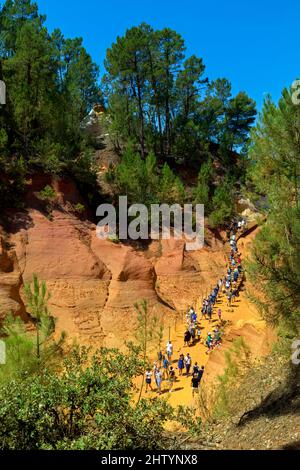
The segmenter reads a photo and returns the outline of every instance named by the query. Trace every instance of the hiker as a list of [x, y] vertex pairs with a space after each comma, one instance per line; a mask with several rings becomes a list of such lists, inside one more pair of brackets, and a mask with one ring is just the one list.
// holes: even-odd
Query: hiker
[[195, 311], [193, 307], [190, 307], [189, 314], [189, 321], [192, 321], [192, 317], [195, 313]]
[[151, 391], [153, 391], [151, 383], [152, 381], [152, 373], [150, 369], [147, 369], [146, 374], [145, 372], [146, 382], [146, 386], [145, 393], [149, 392], [148, 391], [148, 389], [149, 387]]
[[157, 387], [157, 391], [160, 396], [162, 393], [161, 389], [162, 381], [162, 374], [158, 368], [155, 373], [155, 380]]
[[231, 307], [232, 293], [230, 290], [227, 295], [227, 306], [230, 307]]
[[164, 379], [168, 378], [169, 374], [169, 368], [170, 364], [167, 358], [164, 355], [163, 362], [163, 379], [166, 380]]
[[218, 310], [218, 315], [219, 321], [222, 321], [222, 312], [220, 308]]
[[213, 348], [218, 347], [221, 345], [221, 334], [217, 326], [214, 330], [213, 347]]
[[206, 345], [208, 349], [207, 348], [206, 354], [207, 354], [211, 351], [212, 347], [212, 335], [209, 331], [206, 341]]
[[185, 365], [184, 362], [184, 356], [182, 353], [179, 358], [178, 363], [179, 376], [182, 376], [183, 374], [183, 370]]
[[194, 373], [192, 377], [191, 383], [192, 389], [192, 397], [193, 397], [198, 393], [199, 385], [199, 378], [198, 373]]
[[190, 341], [191, 337], [191, 334], [189, 330], [187, 330], [184, 335], [184, 346], [189, 346]]
[[211, 305], [209, 305], [207, 309], [207, 313], [209, 318], [209, 322], [213, 321], [212, 320], [212, 312], [213, 310]]
[[153, 365], [153, 373], [155, 374], [158, 369], [158, 367], [157, 362], [154, 362]]
[[196, 335], [197, 333], [197, 342], [201, 342], [201, 329], [199, 325], [197, 328]]
[[192, 361], [191, 357], [189, 353], [187, 353], [187, 354], [184, 361], [185, 362], [186, 372], [186, 373], [187, 378], [190, 374], [190, 370], [192, 362]]
[[170, 362], [171, 362], [173, 353], [173, 346], [171, 341], [169, 340], [166, 346], [166, 350], [167, 356]]
[[161, 367], [161, 365], [163, 360], [163, 356], [162, 351], [159, 351], [157, 355], [158, 357], [158, 362]]
[[197, 362], [196, 361], [193, 367], [193, 374], [200, 372], [199, 371], [199, 367]]
[[169, 376], [169, 386], [170, 384], [169, 392], [170, 394], [173, 390], [173, 386], [176, 379], [175, 372], [173, 367], [170, 367]]
[[191, 324], [189, 329], [191, 336], [193, 346], [194, 345], [195, 339], [195, 325], [193, 324]]
[[198, 373], [199, 383], [201, 382], [204, 372], [205, 368], [206, 367], [202, 366]]

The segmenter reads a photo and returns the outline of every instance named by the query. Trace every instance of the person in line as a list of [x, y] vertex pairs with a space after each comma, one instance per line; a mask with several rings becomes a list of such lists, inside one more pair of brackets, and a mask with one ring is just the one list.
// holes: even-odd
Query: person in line
[[164, 356], [163, 361], [163, 379], [166, 380], [164, 379], [168, 378], [169, 374], [169, 369], [170, 363], [168, 359]]
[[200, 372], [199, 371], [199, 367], [197, 362], [196, 361], [193, 367], [193, 374]]
[[234, 304], [237, 294], [237, 289], [234, 288], [232, 291], [232, 301]]
[[219, 321], [222, 321], [222, 311], [219, 307], [218, 311], [218, 315]]
[[201, 329], [199, 325], [198, 325], [196, 333], [197, 335], [197, 342], [200, 343], [201, 341]]
[[206, 353], [207, 355], [212, 349], [212, 335], [209, 331], [206, 341], [207, 350]]
[[194, 345], [195, 341], [195, 334], [196, 336], [195, 330], [195, 326], [193, 323], [190, 325], [190, 329], [189, 329], [191, 336], [192, 341], [192, 345]]
[[206, 367], [202, 366], [198, 373], [199, 383], [200, 383], [204, 374], [205, 368]]
[[179, 358], [178, 363], [179, 376], [182, 376], [183, 374], [183, 370], [185, 366], [184, 360], [184, 356], [182, 353]]
[[160, 367], [161, 367], [163, 359], [163, 355], [162, 351], [159, 351], [157, 355], [158, 357], [158, 362]]
[[192, 359], [189, 353], [188, 352], [185, 358], [186, 375], [188, 378], [190, 374], [190, 371], [192, 363]]
[[201, 311], [202, 317], [201, 315], [201, 320], [203, 320], [203, 317], [206, 321], [207, 309], [206, 303], [204, 300], [203, 305]]
[[184, 335], [184, 346], [187, 346], [188, 347], [190, 342], [191, 336], [191, 334], [189, 330], [186, 330], [186, 331]]
[[192, 389], [192, 396], [194, 399], [195, 394], [198, 394], [199, 386], [199, 378], [198, 373], [194, 373], [192, 377], [191, 383]]
[[227, 306], [230, 307], [231, 307], [232, 296], [232, 292], [230, 290], [227, 295]]
[[162, 385], [162, 374], [159, 368], [158, 370], [158, 367], [155, 373], [155, 380], [157, 388], [157, 392], [160, 396], [162, 393], [161, 387]]
[[213, 310], [211, 305], [209, 305], [207, 309], [208, 319], [209, 317], [209, 322], [213, 321], [212, 320], [212, 312]]
[[171, 365], [169, 373], [169, 392], [170, 394], [173, 390], [173, 388], [176, 378], [175, 371], [173, 367]]
[[153, 391], [151, 381], [152, 383], [152, 373], [150, 369], [147, 369], [146, 374], [145, 372], [146, 382], [146, 386], [145, 393], [149, 392], [148, 391], [148, 389], [149, 387], [151, 391]]
[[166, 346], [166, 351], [169, 362], [171, 363], [172, 359], [173, 351], [173, 346], [171, 341], [169, 340]]

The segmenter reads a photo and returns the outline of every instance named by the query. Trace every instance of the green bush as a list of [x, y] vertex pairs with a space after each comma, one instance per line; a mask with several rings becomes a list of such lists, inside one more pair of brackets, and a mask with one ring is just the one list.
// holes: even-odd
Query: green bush
[[44, 189], [39, 192], [39, 196], [42, 200], [47, 201], [53, 201], [56, 197], [56, 193], [55, 191], [51, 186], [47, 185]]
[[116, 193], [128, 196], [129, 203], [142, 203], [148, 206], [151, 204], [165, 203], [170, 204], [176, 203], [183, 204], [185, 199], [185, 192], [183, 184], [166, 163], [160, 172], [155, 155], [151, 152], [144, 161], [137, 152], [135, 152], [133, 146], [129, 144], [123, 156], [122, 161], [114, 170], [109, 170], [107, 177], [107, 181], [113, 184]]
[[231, 219], [234, 213], [234, 202], [233, 183], [230, 179], [226, 178], [216, 189], [214, 195], [212, 199], [211, 206], [212, 211], [209, 218], [210, 225], [214, 228], [220, 225], [222, 225], [226, 222]]
[[79, 203], [77, 203], [74, 207], [75, 212], [80, 213], [78, 214], [82, 214], [85, 210], [85, 206], [83, 204]]
[[91, 357], [88, 350], [76, 348], [64, 361], [63, 370], [60, 374], [45, 368], [42, 374], [19, 381], [13, 380], [6, 386], [0, 387], [1, 398], [0, 407], [1, 426], [0, 431], [0, 450], [99, 450], [160, 449], [164, 448], [164, 425], [166, 420], [172, 417], [172, 410], [165, 400], [142, 400], [136, 405], [133, 401], [133, 378], [143, 370], [138, 351], [130, 345], [128, 352], [124, 354], [116, 350], [101, 349]]

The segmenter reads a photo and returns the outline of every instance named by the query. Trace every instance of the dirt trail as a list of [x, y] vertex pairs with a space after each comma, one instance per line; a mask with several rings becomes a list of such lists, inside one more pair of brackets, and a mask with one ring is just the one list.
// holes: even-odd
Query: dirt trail
[[[254, 305], [250, 303], [245, 291], [246, 282], [245, 280], [238, 297], [230, 307], [227, 306], [227, 301], [226, 294], [220, 293], [216, 302], [211, 323], [207, 320], [201, 320], [201, 311], [202, 299], [200, 298], [194, 307], [197, 313], [201, 328], [201, 342], [189, 347], [184, 347], [183, 342], [184, 333], [186, 329], [186, 320], [185, 316], [171, 329], [170, 334], [174, 349], [174, 354], [172, 360], [176, 373], [176, 381], [174, 385], [173, 392], [169, 394], [169, 385], [167, 381], [163, 381], [162, 387], [163, 397], [168, 399], [169, 403], [174, 407], [181, 405], [192, 407], [196, 405], [197, 398], [192, 398], [191, 377], [186, 377], [185, 373], [180, 377], [178, 373], [177, 364], [179, 356], [182, 352], [185, 356], [189, 352], [192, 358], [192, 366], [196, 361], [199, 366], [206, 366], [210, 358], [215, 357], [225, 349], [226, 344], [206, 355], [207, 348], [205, 342], [208, 332], [213, 330], [216, 326], [223, 328], [225, 323], [225, 332], [223, 338], [225, 342], [229, 332], [233, 330], [242, 331], [244, 326], [250, 325], [259, 331], [266, 329], [266, 324], [261, 318]], [[256, 230], [250, 235], [240, 240], [238, 244], [242, 257], [242, 261], [248, 250], [248, 246], [256, 234]], [[152, 383], [154, 391], [143, 392], [143, 397], [147, 397], [151, 398], [156, 396], [155, 384]], [[222, 325], [220, 324], [217, 313], [220, 307], [222, 311]], [[224, 259], [224, 276], [226, 272], [226, 265]]]

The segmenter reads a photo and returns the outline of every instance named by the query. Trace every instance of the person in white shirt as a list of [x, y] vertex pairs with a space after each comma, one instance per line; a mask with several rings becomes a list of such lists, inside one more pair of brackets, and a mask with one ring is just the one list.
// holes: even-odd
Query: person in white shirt
[[192, 362], [192, 359], [189, 353], [188, 352], [184, 360], [186, 369], [186, 375], [189, 376], [190, 374], [190, 370]]
[[166, 351], [169, 361], [173, 360], [172, 359], [173, 351], [173, 346], [171, 341], [168, 341], [167, 345], [166, 346]]
[[152, 379], [152, 373], [149, 368], [145, 373], [146, 381], [146, 388], [145, 392], [147, 393], [148, 389], [149, 387], [151, 391], [153, 391], [151, 383]]

